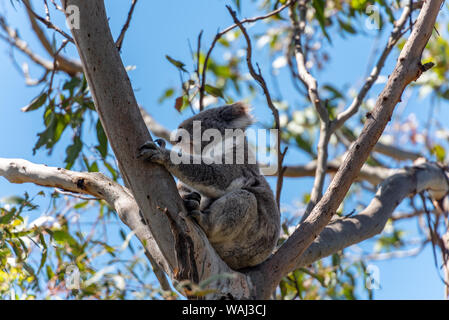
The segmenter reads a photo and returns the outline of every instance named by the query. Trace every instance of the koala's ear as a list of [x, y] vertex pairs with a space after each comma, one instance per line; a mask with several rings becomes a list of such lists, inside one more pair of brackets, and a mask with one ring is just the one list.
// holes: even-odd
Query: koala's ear
[[251, 112], [250, 106], [242, 102], [236, 102], [235, 104], [229, 105], [224, 108], [222, 116], [228, 123], [230, 128], [238, 128], [242, 129], [246, 128], [251, 125], [254, 121], [254, 119], [250, 112]]

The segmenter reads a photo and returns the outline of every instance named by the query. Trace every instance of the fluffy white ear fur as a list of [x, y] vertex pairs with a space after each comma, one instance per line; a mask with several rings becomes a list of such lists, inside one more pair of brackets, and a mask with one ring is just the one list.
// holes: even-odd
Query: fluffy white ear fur
[[230, 125], [233, 128], [239, 128], [244, 129], [246, 128], [255, 122], [255, 120], [251, 113], [252, 109], [249, 105], [243, 102], [237, 102], [233, 104], [232, 105], [238, 115], [238, 117], [231, 122]]

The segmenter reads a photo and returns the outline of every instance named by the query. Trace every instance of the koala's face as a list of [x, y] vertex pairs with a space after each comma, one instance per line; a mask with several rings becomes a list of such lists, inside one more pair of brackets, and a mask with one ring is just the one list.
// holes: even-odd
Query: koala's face
[[236, 103], [234, 104], [205, 110], [194, 116], [182, 122], [179, 126], [173, 141], [184, 151], [191, 153], [199, 153], [195, 150], [202, 150], [197, 147], [203, 148], [206, 145], [210, 144], [211, 140], [210, 136], [220, 134], [224, 140], [225, 129], [245, 129], [253, 122], [252, 117], [249, 112], [249, 107], [241, 103]]

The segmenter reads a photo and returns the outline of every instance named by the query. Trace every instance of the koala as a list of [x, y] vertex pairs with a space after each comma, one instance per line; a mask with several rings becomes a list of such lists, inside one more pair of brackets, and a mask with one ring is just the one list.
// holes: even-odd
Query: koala
[[[205, 232], [211, 244], [222, 259], [233, 269], [240, 269], [257, 265], [264, 261], [272, 252], [279, 238], [280, 226], [280, 214], [271, 188], [261, 173], [254, 154], [250, 149], [245, 134], [245, 129], [254, 122], [248, 107], [243, 102], [214, 108], [209, 108], [182, 122], [179, 126], [174, 140], [181, 149], [178, 153], [165, 148], [165, 141], [159, 139], [154, 142], [147, 142], [139, 150], [139, 158], [162, 165], [179, 180], [178, 189], [184, 201], [188, 214]], [[226, 135], [230, 132], [238, 132], [235, 137]], [[210, 157], [204, 154], [205, 149], [210, 150]], [[207, 137], [213, 137], [213, 141], [209, 142]]]

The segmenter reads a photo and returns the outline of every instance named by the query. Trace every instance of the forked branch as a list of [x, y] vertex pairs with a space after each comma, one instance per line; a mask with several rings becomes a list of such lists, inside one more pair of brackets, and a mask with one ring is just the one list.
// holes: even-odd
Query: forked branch
[[385, 87], [376, 102], [374, 109], [366, 122], [360, 135], [350, 149], [344, 162], [337, 172], [328, 189], [306, 220], [300, 224], [296, 230], [273, 256], [262, 264], [260, 269], [265, 273], [273, 273], [273, 277], [264, 290], [263, 296], [268, 297], [284, 275], [295, 268], [302, 260], [302, 255], [313, 242], [330, 221], [339, 206], [359, 173], [362, 166], [368, 157], [384, 130], [392, 115], [394, 108], [400, 100], [405, 87], [411, 82], [416, 80], [427, 69], [421, 63], [421, 55], [432, 33], [436, 19], [443, 0], [430, 0], [425, 2], [410, 36], [401, 52], [396, 65]]

